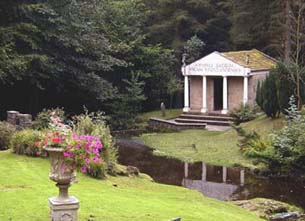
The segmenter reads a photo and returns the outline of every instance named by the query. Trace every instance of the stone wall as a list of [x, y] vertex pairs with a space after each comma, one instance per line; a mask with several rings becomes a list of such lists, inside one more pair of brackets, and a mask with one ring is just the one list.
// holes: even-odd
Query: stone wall
[[243, 103], [243, 88], [244, 78], [242, 77], [228, 77], [228, 109], [231, 110], [232, 110], [237, 107], [241, 104]]
[[267, 71], [264, 72], [255, 72], [254, 75], [253, 75], [249, 77], [249, 81], [248, 94], [249, 104], [256, 104], [255, 100], [256, 98], [257, 85], [259, 81], [264, 81], [269, 72]]
[[[199, 111], [200, 112], [202, 108], [202, 77], [200, 76], [191, 76], [190, 79], [190, 106], [191, 110]], [[214, 82], [213, 78], [209, 77], [207, 77], [207, 105], [208, 111], [210, 111], [214, 109]]]
[[[243, 97], [244, 77], [228, 77], [228, 110], [232, 110], [238, 106], [243, 103]], [[191, 110], [200, 112], [202, 107], [202, 76], [190, 76], [190, 106]], [[256, 93], [257, 85], [258, 81], [263, 81], [266, 77], [269, 72], [263, 71], [265, 72], [255, 72], [254, 75], [250, 76], [248, 80], [248, 98], [249, 102], [248, 103], [252, 105], [255, 104]], [[210, 76], [207, 76], [207, 105], [208, 111], [214, 111], [214, 78]]]
[[194, 76], [190, 77], [190, 108], [193, 110], [200, 111], [202, 107], [202, 77], [200, 76]]
[[23, 114], [17, 111], [7, 111], [7, 122], [15, 126], [17, 130], [28, 128], [32, 126], [32, 115], [28, 114]]

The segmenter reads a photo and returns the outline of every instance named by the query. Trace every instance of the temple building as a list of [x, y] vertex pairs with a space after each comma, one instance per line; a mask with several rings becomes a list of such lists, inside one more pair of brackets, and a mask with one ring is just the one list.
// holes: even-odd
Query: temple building
[[188, 65], [183, 65], [182, 69], [182, 73], [184, 77], [184, 107], [183, 112], [188, 113], [214, 113], [225, 114], [242, 104], [254, 104], [255, 102], [257, 85], [258, 81], [264, 80], [270, 71], [276, 64], [276, 60], [261, 52], [255, 49], [254, 50], [219, 53], [221, 52], [214, 52]]

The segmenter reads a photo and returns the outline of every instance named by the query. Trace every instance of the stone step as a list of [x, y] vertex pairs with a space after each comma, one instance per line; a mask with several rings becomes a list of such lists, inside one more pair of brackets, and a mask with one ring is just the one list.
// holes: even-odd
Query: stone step
[[194, 115], [199, 115], [214, 116], [225, 116], [229, 117], [229, 114], [222, 114], [221, 111], [212, 111], [205, 113], [203, 113], [197, 110], [191, 110], [188, 112], [183, 112], [183, 114]]
[[180, 118], [187, 119], [191, 119], [206, 120], [223, 121], [232, 121], [232, 118], [228, 116], [224, 115], [220, 116], [206, 115], [202, 114], [200, 115], [186, 114], [182, 114], [178, 117]]
[[178, 123], [193, 124], [195, 123], [196, 124], [202, 123], [201, 124], [213, 125], [222, 126], [229, 126], [231, 125], [231, 121], [225, 120], [227, 121], [214, 120], [198, 119], [188, 119], [180, 118], [181, 117], [177, 118], [174, 120]]

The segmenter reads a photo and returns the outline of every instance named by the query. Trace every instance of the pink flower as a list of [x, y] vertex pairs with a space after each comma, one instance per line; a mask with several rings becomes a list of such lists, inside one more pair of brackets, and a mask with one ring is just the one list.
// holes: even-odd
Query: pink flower
[[88, 164], [92, 161], [91, 160], [90, 158], [86, 158], [85, 160]]
[[84, 173], [86, 173], [86, 166], [82, 166], [81, 168], [81, 172]]
[[64, 157], [70, 157], [71, 155], [71, 153], [69, 152], [64, 152]]
[[61, 138], [57, 137], [56, 137], [52, 139], [52, 142], [56, 144], [56, 143], [60, 143], [61, 142]]
[[93, 160], [95, 163], [101, 163], [101, 159], [97, 157], [94, 157]]

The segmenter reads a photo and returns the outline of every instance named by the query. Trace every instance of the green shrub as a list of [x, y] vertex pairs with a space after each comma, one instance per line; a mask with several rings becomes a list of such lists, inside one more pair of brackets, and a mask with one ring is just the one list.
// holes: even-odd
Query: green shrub
[[[101, 153], [102, 159], [106, 162], [106, 166], [105, 166], [108, 171], [108, 173], [113, 173], [114, 171], [114, 165], [116, 164], [117, 160], [117, 151], [114, 145], [113, 139], [109, 128], [106, 124], [105, 121], [105, 117], [100, 113], [90, 113], [89, 115], [87, 111], [85, 114], [79, 115], [74, 117], [73, 126], [73, 131], [77, 134], [85, 134], [94, 136], [100, 138], [102, 142], [103, 146], [102, 152]], [[96, 173], [96, 169], [95, 172], [93, 173]]]
[[6, 122], [0, 122], [0, 150], [4, 150], [8, 149], [9, 145], [9, 142], [11, 137], [15, 131], [15, 127], [10, 124]]
[[106, 173], [107, 165], [104, 161], [102, 164], [90, 164], [90, 169], [86, 171], [87, 175], [88, 175], [95, 178], [104, 178]]
[[49, 128], [50, 118], [50, 117], [52, 113], [57, 116], [58, 116], [62, 119], [64, 119], [65, 113], [63, 109], [61, 108], [57, 108], [53, 109], [44, 109], [39, 113], [38, 114], [33, 123], [33, 128], [37, 130], [42, 130], [48, 128]]
[[253, 120], [254, 118], [255, 120], [256, 115], [254, 107], [251, 106], [247, 104], [246, 105], [240, 104], [240, 106], [239, 107], [234, 109], [230, 114], [230, 115], [233, 119], [233, 122], [237, 125], [239, 125], [241, 123]]
[[10, 143], [10, 147], [14, 153], [24, 155], [32, 156], [36, 157], [41, 155], [40, 151], [39, 153], [39, 148], [35, 146], [35, 142], [40, 139], [41, 133], [42, 132], [35, 130], [28, 129], [20, 131], [19, 131], [14, 134], [11, 138]]
[[272, 145], [266, 154], [269, 160], [269, 165], [270, 169], [275, 170], [279, 172], [289, 173], [294, 172], [300, 172], [304, 174], [305, 168], [305, 147], [305, 116], [300, 114], [296, 105], [296, 99], [292, 96], [289, 102], [290, 107], [286, 111], [288, 115], [284, 127], [278, 131], [272, 134]]
[[261, 109], [265, 112], [268, 117], [274, 118], [279, 117], [279, 115], [281, 111], [279, 100], [279, 96], [278, 80], [280, 76], [276, 71], [274, 68], [262, 83], [257, 88], [256, 100]]

